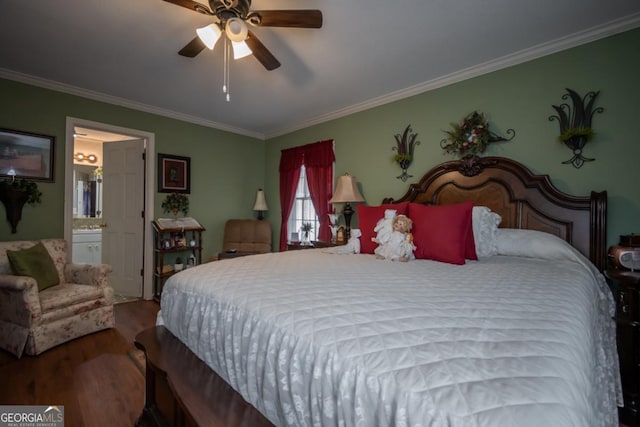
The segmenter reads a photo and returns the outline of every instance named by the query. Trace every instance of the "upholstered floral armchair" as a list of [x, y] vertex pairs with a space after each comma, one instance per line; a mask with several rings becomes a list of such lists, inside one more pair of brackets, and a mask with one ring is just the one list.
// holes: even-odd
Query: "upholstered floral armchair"
[[[0, 347], [20, 357], [24, 353], [31, 355], [36, 355], [55, 346], [78, 337], [114, 326], [113, 290], [108, 283], [107, 277], [112, 268], [105, 264], [77, 264], [67, 263], [67, 242], [62, 239], [49, 239], [40, 241], [24, 241], [0, 242]], [[40, 281], [33, 277], [14, 275], [12, 268], [16, 268], [15, 253], [21, 254], [40, 247], [44, 255], [49, 254], [55, 268], [52, 281], [43, 290]]]

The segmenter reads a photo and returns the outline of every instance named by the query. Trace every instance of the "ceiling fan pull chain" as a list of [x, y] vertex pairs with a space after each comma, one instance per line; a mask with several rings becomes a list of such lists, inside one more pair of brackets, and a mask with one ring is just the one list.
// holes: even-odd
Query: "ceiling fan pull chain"
[[225, 94], [227, 93], [227, 78], [228, 64], [227, 60], [228, 56], [228, 42], [226, 38], [224, 40], [224, 44], [223, 65], [223, 85], [222, 89]]
[[225, 36], [224, 43], [223, 66], [223, 88], [222, 86], [223, 91], [226, 95], [226, 101], [230, 103], [230, 88], [229, 79], [230, 81], [229, 64], [230, 51], [229, 42]]
[[231, 53], [231, 49], [229, 46], [230, 42], [227, 41], [227, 47], [226, 68], [226, 101], [230, 103], [230, 65]]

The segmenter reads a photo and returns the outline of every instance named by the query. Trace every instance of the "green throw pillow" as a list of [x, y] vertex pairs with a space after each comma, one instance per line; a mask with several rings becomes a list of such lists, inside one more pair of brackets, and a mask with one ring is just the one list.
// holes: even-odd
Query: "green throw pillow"
[[6, 251], [12, 270], [15, 275], [33, 277], [36, 281], [40, 292], [49, 287], [59, 284], [59, 278], [57, 270], [53, 261], [47, 250], [43, 244], [40, 242], [28, 249], [14, 251], [10, 250]]

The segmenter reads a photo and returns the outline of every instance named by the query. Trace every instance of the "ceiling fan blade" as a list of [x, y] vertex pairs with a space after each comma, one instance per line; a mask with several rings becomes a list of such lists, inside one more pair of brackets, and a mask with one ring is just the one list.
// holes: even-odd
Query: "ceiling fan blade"
[[245, 41], [251, 50], [254, 56], [266, 69], [270, 71], [278, 68], [281, 64], [262, 43], [255, 35], [255, 34], [250, 31], [249, 30], [247, 39]]
[[314, 28], [322, 28], [323, 18], [321, 10], [264, 10], [262, 11], [254, 11], [262, 17], [260, 26], [281, 27]]
[[176, 5], [181, 6], [194, 11], [207, 15], [214, 15], [209, 8], [202, 4], [198, 2], [191, 0], [163, 0]]
[[206, 46], [205, 46], [198, 36], [197, 36], [185, 46], [178, 52], [178, 54], [187, 57], [194, 57], [200, 53]]

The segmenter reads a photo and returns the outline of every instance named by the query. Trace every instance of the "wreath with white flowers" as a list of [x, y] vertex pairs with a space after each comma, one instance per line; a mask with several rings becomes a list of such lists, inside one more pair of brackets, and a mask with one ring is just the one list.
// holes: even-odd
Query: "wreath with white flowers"
[[512, 140], [516, 132], [512, 129], [508, 129], [507, 133], [513, 135], [508, 139], [497, 135], [490, 131], [488, 123], [483, 113], [473, 111], [461, 120], [460, 123], [451, 123], [452, 129], [444, 132], [449, 136], [440, 142], [441, 148], [450, 154], [456, 154], [462, 156], [469, 154], [476, 154], [484, 152], [488, 145], [493, 142]]

